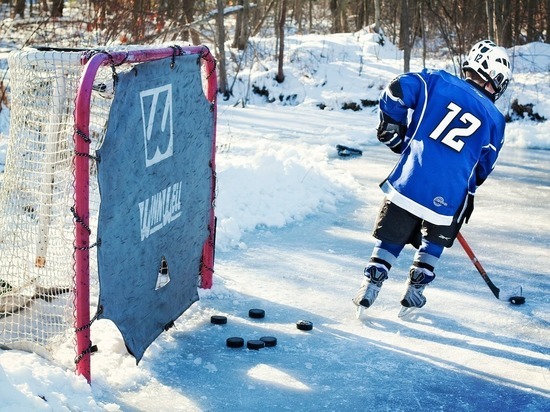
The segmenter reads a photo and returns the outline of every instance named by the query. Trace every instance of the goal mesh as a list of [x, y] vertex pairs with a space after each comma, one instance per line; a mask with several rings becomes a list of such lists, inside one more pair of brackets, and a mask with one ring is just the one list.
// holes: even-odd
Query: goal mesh
[[[0, 191], [0, 346], [32, 351], [50, 357], [60, 345], [69, 348], [68, 341], [74, 344], [76, 369], [90, 381], [90, 355], [93, 350], [89, 334], [91, 324], [90, 313], [99, 314], [97, 306], [99, 291], [97, 253], [88, 250], [97, 244], [97, 230], [100, 199], [95, 158], [104, 138], [116, 81], [120, 73], [131, 70], [138, 63], [160, 59], [173, 59], [184, 54], [200, 55], [202, 62], [201, 85], [209, 103], [214, 125], [216, 116], [215, 98], [217, 90], [214, 59], [205, 46], [172, 46], [165, 48], [138, 48], [134, 50], [78, 50], [26, 49], [9, 54], [11, 115], [9, 140]], [[214, 259], [215, 217], [213, 208], [215, 193], [215, 125], [213, 136], [208, 137], [211, 147], [210, 209], [208, 213], [208, 238], [203, 245], [199, 271], [200, 287], [211, 288]]]
[[[48, 354], [60, 343], [74, 337], [74, 217], [72, 213], [74, 203], [73, 146], [75, 98], [83, 69], [80, 51], [59, 51], [31, 49], [13, 52], [9, 56], [11, 113], [10, 130], [5, 169], [0, 194], [0, 345]], [[90, 122], [91, 156], [100, 142], [106, 123], [111, 100], [107, 89], [112, 80], [111, 68], [103, 67], [98, 70], [92, 95]], [[93, 163], [91, 161], [90, 192], [90, 234], [95, 237], [99, 198]], [[97, 302], [97, 267], [95, 253], [90, 253], [91, 302]]]

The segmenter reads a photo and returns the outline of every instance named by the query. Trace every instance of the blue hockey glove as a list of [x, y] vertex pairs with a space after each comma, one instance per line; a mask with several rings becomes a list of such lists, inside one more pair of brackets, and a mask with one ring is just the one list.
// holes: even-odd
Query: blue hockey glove
[[403, 151], [401, 145], [407, 130], [407, 127], [396, 122], [388, 116], [382, 113], [381, 114], [382, 118], [380, 122], [379, 126], [377, 130], [377, 137], [379, 141], [383, 143], [387, 146], [394, 152], [399, 154]]

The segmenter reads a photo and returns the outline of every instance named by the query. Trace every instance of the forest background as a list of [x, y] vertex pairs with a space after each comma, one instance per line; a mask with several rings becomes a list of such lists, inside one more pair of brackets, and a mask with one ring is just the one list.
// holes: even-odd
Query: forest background
[[[87, 48], [101, 46], [132, 44], [154, 44], [183, 41], [192, 44], [205, 44], [213, 47], [218, 61], [219, 90], [227, 99], [232, 93], [232, 83], [228, 80], [227, 65], [242, 66], [242, 52], [246, 52], [251, 37], [266, 35], [278, 39], [273, 46], [273, 56], [280, 62], [276, 78], [281, 84], [285, 78], [283, 67], [286, 34], [327, 34], [351, 32], [367, 29], [380, 35], [380, 42], [389, 41], [403, 50], [403, 72], [409, 71], [411, 54], [441, 57], [446, 55], [453, 63], [457, 74], [464, 58], [472, 44], [486, 37], [507, 48], [533, 42], [550, 43], [550, 0], [254, 0], [2, 0], [0, 4], [0, 47], [9, 49], [30, 45]], [[25, 44], [18, 44], [24, 31]]]

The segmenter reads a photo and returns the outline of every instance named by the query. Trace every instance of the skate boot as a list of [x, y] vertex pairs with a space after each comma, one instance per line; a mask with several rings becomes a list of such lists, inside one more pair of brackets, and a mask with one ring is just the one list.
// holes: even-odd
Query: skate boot
[[388, 277], [388, 270], [383, 264], [371, 263], [365, 268], [364, 273], [365, 277], [362, 282], [359, 290], [353, 301], [356, 306], [361, 306], [368, 308], [373, 304], [377, 297], [383, 283]]
[[400, 302], [403, 307], [408, 308], [422, 308], [426, 303], [426, 297], [423, 296], [423, 292], [428, 283], [430, 283], [435, 278], [435, 274], [431, 271], [425, 268], [421, 268], [416, 266], [412, 266], [409, 273], [409, 278], [407, 282], [407, 288]]

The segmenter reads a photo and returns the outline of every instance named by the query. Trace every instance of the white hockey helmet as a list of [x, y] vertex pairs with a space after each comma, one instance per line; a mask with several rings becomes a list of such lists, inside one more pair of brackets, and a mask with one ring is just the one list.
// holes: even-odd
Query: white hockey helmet
[[504, 48], [498, 46], [493, 42], [489, 40], [482, 40], [472, 47], [462, 68], [464, 72], [470, 70], [477, 73], [482, 78], [491, 84], [495, 91], [493, 96], [495, 101], [504, 93], [512, 76], [510, 61], [508, 54]]

